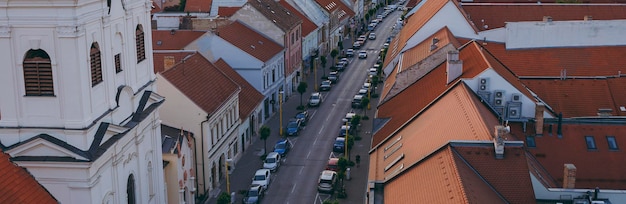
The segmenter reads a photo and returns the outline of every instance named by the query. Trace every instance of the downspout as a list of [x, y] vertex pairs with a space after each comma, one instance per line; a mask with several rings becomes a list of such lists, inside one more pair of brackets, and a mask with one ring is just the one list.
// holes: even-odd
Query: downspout
[[[203, 178], [202, 176], [203, 182], [203, 195], [206, 196], [206, 185], [207, 187], [206, 180], [205, 170], [204, 157], [204, 135], [203, 124], [209, 121], [210, 117], [210, 115], [207, 115], [205, 120], [200, 123], [201, 129], [201, 144], [202, 168], [202, 172]], [[197, 152], [198, 151], [194, 151], [196, 155], [196, 161], [198, 161]], [[196, 168], [196, 169], [196, 175], [199, 175], [197, 174], [198, 168]], [[198, 182], [196, 182], [196, 186], [198, 186]], [[195, 137], [194, 139], [194, 144], [195, 142]]]

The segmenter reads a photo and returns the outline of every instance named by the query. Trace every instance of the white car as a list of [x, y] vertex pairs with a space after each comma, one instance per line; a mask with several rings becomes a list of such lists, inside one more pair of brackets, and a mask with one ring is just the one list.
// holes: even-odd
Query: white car
[[368, 37], [368, 39], [372, 40], [376, 39], [376, 34], [374, 33], [370, 33]]
[[358, 58], [363, 59], [367, 58], [367, 52], [365, 50], [361, 50], [360, 52], [359, 50], [358, 57]]
[[254, 176], [252, 179], [252, 185], [259, 185], [263, 186], [263, 188], [267, 189], [271, 181], [271, 174], [270, 169], [260, 169], [256, 171]]
[[312, 107], [319, 106], [323, 100], [322, 96], [319, 92], [315, 92], [313, 93], [312, 93], [309, 99], [309, 106]]
[[369, 76], [373, 76], [377, 75], [377, 69], [375, 68], [370, 68], [369, 71]]
[[263, 168], [266, 169], [271, 169], [269, 170], [273, 172], [277, 171], [280, 166], [281, 162], [281, 157], [279, 153], [275, 152], [270, 152], [266, 157], [263, 164]]

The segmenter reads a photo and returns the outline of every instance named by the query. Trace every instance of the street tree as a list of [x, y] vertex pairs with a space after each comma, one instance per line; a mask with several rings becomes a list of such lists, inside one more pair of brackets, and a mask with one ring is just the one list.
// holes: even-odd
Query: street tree
[[363, 117], [367, 117], [367, 107], [369, 103], [370, 102], [368, 97], [363, 97], [361, 101], [361, 107], [363, 107], [364, 113], [365, 116]]
[[297, 88], [297, 90], [300, 94], [300, 106], [304, 106], [302, 104], [302, 99], [303, 95], [306, 91], [308, 87], [306, 86], [308, 86], [306, 82], [302, 81], [301, 81]]
[[219, 196], [217, 202], [219, 204], [230, 204], [231, 202], [231, 197], [228, 193], [224, 192], [222, 192]]
[[338, 56], [339, 52], [337, 49], [333, 49], [330, 54], [332, 58], [333, 62], [333, 65], [336, 61], [336, 57]]
[[320, 61], [323, 71], [323, 78], [325, 75], [325, 69], [327, 61], [326, 56], [322, 56], [320, 57]]
[[271, 130], [270, 128], [264, 125], [262, 126], [261, 126], [259, 130], [260, 134], [260, 139], [264, 141], [264, 154], [267, 154], [267, 145], [266, 145], [268, 137], [270, 136]]

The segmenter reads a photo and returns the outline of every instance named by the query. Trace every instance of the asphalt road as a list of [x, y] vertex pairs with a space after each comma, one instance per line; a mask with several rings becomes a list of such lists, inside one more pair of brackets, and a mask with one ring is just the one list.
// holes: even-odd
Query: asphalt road
[[[272, 180], [261, 203], [279, 204], [277, 203], [292, 204], [311, 203], [320, 204], [327, 199], [335, 199], [327, 194], [321, 194], [317, 192], [317, 184], [320, 172], [324, 169], [331, 153], [334, 140], [338, 136], [342, 120], [346, 113], [352, 110], [351, 105], [352, 98], [358, 91], [366, 80], [368, 69], [372, 67], [378, 56], [382, 45], [390, 34], [393, 26], [401, 13], [396, 11], [389, 15], [376, 29], [377, 38], [373, 40], [368, 40], [361, 49], [368, 51], [367, 59], [351, 58], [348, 66], [341, 74], [339, 82], [333, 85], [330, 91], [322, 93], [325, 101], [318, 107], [308, 109], [310, 116], [308, 123], [298, 136], [289, 137], [294, 147], [283, 159], [281, 166], [277, 172], [272, 173]], [[280, 139], [278, 135], [279, 122], [278, 115], [275, 115], [265, 124], [271, 128], [271, 135], [267, 141], [267, 147], [259, 140], [253, 140], [253, 144], [246, 148], [243, 156], [237, 163], [230, 177], [230, 191], [236, 193], [235, 203], [241, 203], [243, 196], [238, 192], [247, 189], [256, 170], [262, 167], [262, 162], [259, 158], [264, 152], [264, 148], [271, 152], [276, 141]], [[366, 188], [367, 164], [365, 158], [369, 149], [370, 138], [365, 138], [361, 141], [357, 142], [351, 154], [353, 161], [356, 153], [361, 154], [362, 160], [358, 175], [365, 178], [353, 179], [349, 191], [349, 200], [339, 200], [343, 203], [362, 203]], [[287, 122], [298, 112], [295, 108], [299, 105], [300, 97], [297, 93], [283, 103], [283, 127], [286, 127]], [[306, 77], [309, 87], [307, 92], [303, 95], [303, 103], [307, 102], [308, 97], [313, 90], [313, 74], [311, 73]], [[216, 195], [226, 190], [226, 184], [223, 183], [217, 191], [211, 193], [211, 198], [204, 203], [216, 203]], [[321, 82], [323, 69], [318, 69], [317, 83]], [[352, 45], [352, 39], [346, 39], [343, 45]], [[372, 119], [375, 106], [367, 112]], [[369, 129], [362, 132], [371, 132], [371, 125], [367, 125]], [[353, 110], [359, 114], [363, 114], [361, 110]], [[330, 59], [327, 66], [328, 68], [332, 63]], [[330, 71], [326, 68], [325, 75]]]

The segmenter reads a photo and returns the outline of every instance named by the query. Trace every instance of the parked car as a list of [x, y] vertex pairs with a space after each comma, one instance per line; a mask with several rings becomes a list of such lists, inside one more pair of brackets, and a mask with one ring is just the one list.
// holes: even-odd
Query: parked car
[[370, 76], [376, 76], [377, 74], [377, 69], [375, 68], [370, 68], [368, 74]]
[[269, 169], [260, 169], [256, 171], [254, 176], [252, 180], [252, 185], [260, 185], [264, 188], [267, 189], [271, 182], [271, 173]]
[[283, 157], [288, 153], [293, 146], [293, 145], [290, 140], [286, 139], [282, 139], [278, 141], [277, 141], [274, 147], [274, 148], [273, 152], [277, 152], [278, 153]]
[[265, 194], [265, 189], [263, 186], [259, 185], [251, 185], [245, 195], [243, 199], [243, 203], [246, 204], [259, 204], [264, 196]]
[[333, 145], [333, 152], [343, 153], [346, 150], [344, 149], [345, 143], [345, 138], [341, 137], [337, 137]]
[[302, 125], [305, 126], [309, 119], [309, 116], [307, 111], [302, 111], [298, 113], [297, 113], [295, 117], [297, 119], [302, 121]]
[[333, 83], [337, 83], [339, 80], [339, 73], [337, 71], [334, 71], [330, 72], [328, 76], [328, 80], [329, 80]]
[[352, 120], [352, 118], [357, 114], [353, 112], [348, 112], [342, 120], [343, 123], [341, 124], [345, 124], [344, 123]]
[[372, 33], [369, 34], [368, 39], [373, 40], [377, 39], [376, 38], [376, 34], [372, 32]]
[[354, 135], [354, 128], [351, 126], [350, 125], [346, 126], [347, 125], [342, 125], [339, 131], [339, 135], [337, 136], [341, 137], [345, 137], [346, 135], [347, 132], [348, 134], [349, 135]]
[[263, 168], [268, 169], [273, 172], [277, 171], [280, 166], [281, 162], [281, 156], [279, 153], [275, 152], [270, 152], [266, 157], [263, 164]]
[[356, 108], [358, 109], [362, 108], [361, 103], [362, 100], [364, 96], [358, 94], [354, 96], [352, 101], [351, 106], [352, 108]]
[[320, 105], [322, 103], [323, 99], [321, 93], [317, 92], [313, 92], [315, 93], [312, 93], [309, 99], [308, 105], [311, 107], [315, 107]]
[[339, 171], [339, 167], [338, 164], [339, 158], [329, 158], [326, 168], [326, 170], [337, 171]]
[[346, 57], [353, 57], [354, 55], [354, 49], [347, 49], [346, 52]]
[[341, 58], [340, 61], [341, 62], [346, 66], [350, 65], [349, 64], [349, 62], [348, 58]]
[[368, 89], [364, 88], [361, 88], [358, 93], [358, 95], [366, 96], [368, 92]]
[[359, 49], [361, 46], [360, 42], [357, 41], [353, 43], [353, 48], [355, 49]]
[[332, 194], [335, 188], [337, 178], [337, 174], [335, 171], [325, 170], [321, 172], [318, 183], [318, 192], [328, 193]]
[[367, 58], [367, 52], [365, 50], [361, 50], [360, 52], [359, 50], [358, 57], [359, 59], [363, 59]]
[[325, 80], [324, 82], [323, 80], [319, 88], [322, 91], [328, 91], [332, 88], [331, 87], [332, 82], [329, 80]]
[[339, 63], [341, 62], [337, 63], [335, 66], [335, 69], [338, 71], [343, 71], [345, 68], [345, 64], [343, 63]]
[[287, 130], [287, 135], [290, 136], [295, 136], [299, 135], [299, 132], [302, 128], [302, 120], [299, 120], [294, 118], [289, 121], [286, 128]]

